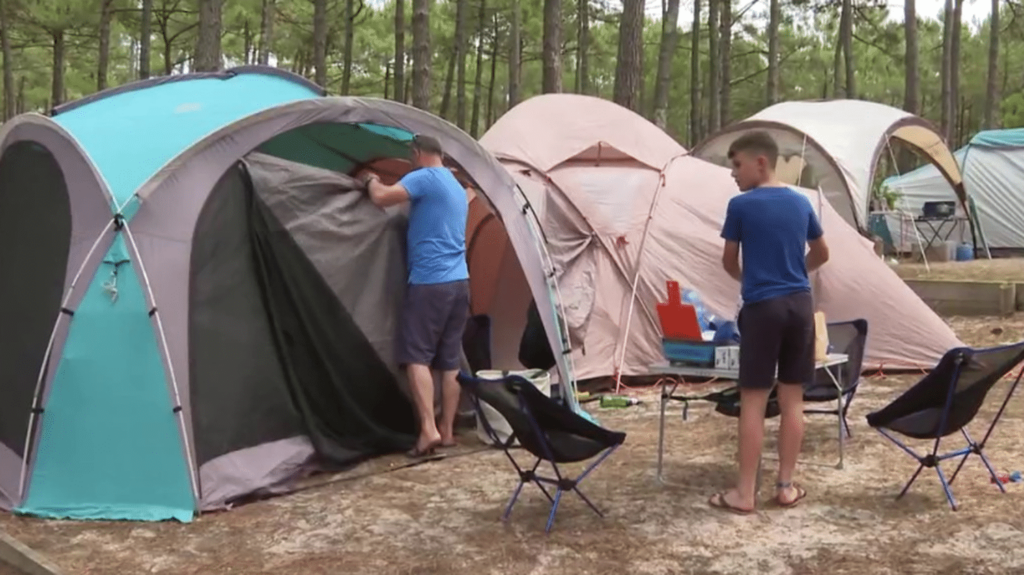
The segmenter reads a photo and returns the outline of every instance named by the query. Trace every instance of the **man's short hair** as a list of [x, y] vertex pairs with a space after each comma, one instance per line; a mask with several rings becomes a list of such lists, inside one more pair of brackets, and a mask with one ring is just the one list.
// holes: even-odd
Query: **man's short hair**
[[778, 146], [774, 139], [768, 132], [759, 130], [746, 133], [737, 138], [730, 146], [728, 152], [728, 158], [732, 159], [735, 154], [742, 152], [757, 155], [765, 155], [772, 169], [776, 164], [779, 154]]
[[443, 156], [443, 149], [438, 139], [428, 135], [416, 134], [412, 140], [412, 149], [422, 152]]

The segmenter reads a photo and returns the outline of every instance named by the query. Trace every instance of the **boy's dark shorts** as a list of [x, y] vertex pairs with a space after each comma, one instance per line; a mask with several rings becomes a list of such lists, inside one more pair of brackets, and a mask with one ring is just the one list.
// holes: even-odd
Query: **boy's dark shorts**
[[743, 306], [738, 321], [741, 341], [739, 364], [739, 387], [751, 389], [769, 389], [774, 383], [777, 365], [778, 382], [790, 384], [802, 384], [813, 380], [815, 369], [815, 333], [813, 300], [810, 292], [798, 292], [749, 304]]
[[408, 285], [401, 314], [397, 343], [396, 358], [400, 366], [412, 364], [426, 365], [436, 370], [451, 371], [459, 369], [461, 364], [463, 335], [470, 311], [470, 295], [468, 279], [454, 282], [436, 284]]

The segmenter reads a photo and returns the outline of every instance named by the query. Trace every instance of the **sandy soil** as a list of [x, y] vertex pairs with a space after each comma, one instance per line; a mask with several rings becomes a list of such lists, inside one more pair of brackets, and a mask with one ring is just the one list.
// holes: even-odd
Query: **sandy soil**
[[982, 259], [965, 262], [939, 262], [930, 264], [930, 273], [922, 263], [901, 263], [893, 267], [903, 279], [967, 280], [984, 281], [1013, 281], [1024, 282], [1024, 258], [1001, 258], [992, 260]]
[[[890, 401], [917, 378], [910, 376], [866, 378], [851, 407], [853, 438], [846, 443], [846, 469], [829, 468], [837, 459], [836, 420], [830, 416], [808, 416], [804, 458], [800, 479], [810, 492], [808, 500], [793, 510], [772, 509], [769, 502], [775, 462], [767, 461], [760, 512], [751, 518], [729, 515], [707, 507], [706, 497], [727, 485], [733, 473], [737, 421], [717, 414], [707, 405], [693, 404], [686, 422], [678, 405], [669, 406], [664, 473], [672, 485], [659, 487], [654, 478], [658, 431], [657, 399], [651, 389], [636, 391], [646, 403], [624, 410], [594, 410], [603, 425], [628, 432], [627, 444], [582, 483], [585, 492], [608, 515], [602, 521], [573, 496], [565, 499], [551, 536], [543, 535], [547, 503], [536, 490], [525, 489], [508, 525], [498, 520], [516, 480], [500, 452], [482, 450], [468, 437], [458, 456], [405, 468], [402, 456], [377, 460], [346, 474], [315, 479], [321, 486], [197, 519], [193, 524], [81, 523], [37, 520], [0, 514], [0, 527], [47, 555], [70, 575], [197, 574], [353, 575], [426, 574], [770, 574], [1007, 573], [1024, 571], [1024, 483], [1008, 484], [1005, 496], [993, 485], [979, 460], [972, 458], [954, 484], [961, 510], [951, 512], [934, 473], [927, 469], [901, 502], [893, 499], [916, 468], [914, 461], [867, 426], [863, 416]], [[1024, 394], [1016, 396], [986, 450], [1000, 473], [1024, 469]], [[953, 318], [950, 323], [972, 344], [987, 345], [1012, 340], [1024, 331], [1024, 314], [1009, 318]], [[981, 437], [1010, 380], [996, 388], [970, 431]], [[772, 451], [777, 420], [769, 423], [765, 451]]]

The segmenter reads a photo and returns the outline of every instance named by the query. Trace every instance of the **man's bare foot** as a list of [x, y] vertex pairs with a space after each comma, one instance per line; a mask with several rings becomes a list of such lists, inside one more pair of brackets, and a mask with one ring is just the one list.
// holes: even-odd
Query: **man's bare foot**
[[440, 434], [432, 436], [420, 436], [414, 449], [408, 453], [409, 456], [414, 457], [419, 457], [432, 454], [432, 453], [442, 442]]

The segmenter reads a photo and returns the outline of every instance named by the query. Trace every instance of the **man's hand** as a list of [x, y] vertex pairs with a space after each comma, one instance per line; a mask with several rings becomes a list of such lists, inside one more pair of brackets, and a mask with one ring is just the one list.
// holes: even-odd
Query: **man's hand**
[[376, 181], [379, 182], [381, 181], [379, 176], [375, 173], [371, 172], [365, 172], [359, 177], [362, 181], [365, 191], [369, 192], [371, 187], [372, 182]]

